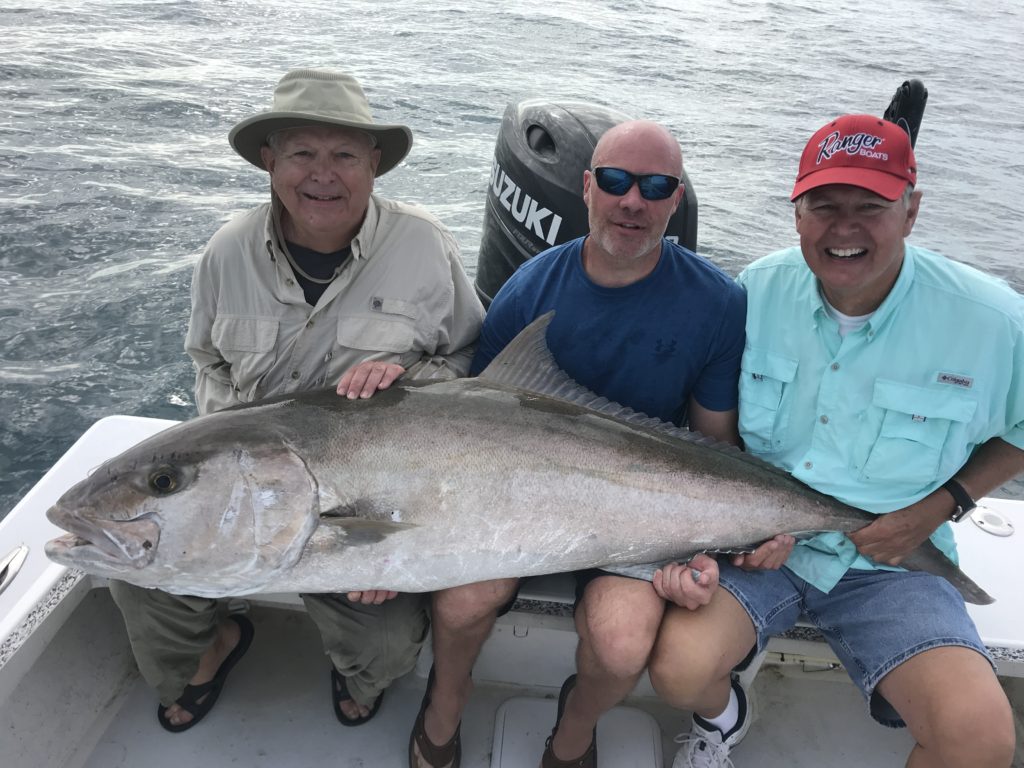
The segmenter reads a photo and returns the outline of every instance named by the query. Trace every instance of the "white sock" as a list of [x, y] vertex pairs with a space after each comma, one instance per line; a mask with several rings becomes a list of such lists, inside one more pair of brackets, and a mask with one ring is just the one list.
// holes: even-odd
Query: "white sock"
[[712, 718], [701, 718], [718, 729], [724, 734], [728, 734], [738, 723], [739, 707], [738, 697], [734, 688], [730, 685], [730, 695], [728, 703], [724, 711], [717, 716]]

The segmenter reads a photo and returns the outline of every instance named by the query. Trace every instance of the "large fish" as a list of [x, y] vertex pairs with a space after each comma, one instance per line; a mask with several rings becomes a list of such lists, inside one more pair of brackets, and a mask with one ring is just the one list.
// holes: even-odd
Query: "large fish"
[[[625, 566], [750, 545], [782, 532], [852, 531], [875, 517], [816, 492], [763, 462], [597, 397], [576, 384], [556, 366], [544, 341], [548, 315], [526, 328], [478, 378], [396, 385], [365, 400], [347, 400], [327, 390], [277, 398], [197, 418], [159, 433], [109, 461], [63, 495], [47, 517], [71, 533], [47, 544], [47, 554], [57, 562], [92, 573], [177, 593], [214, 597], [261, 592], [340, 592], [375, 588], [419, 592], [495, 578], [534, 575], [607, 565]], [[945, 576], [973, 603], [992, 599], [928, 542], [908, 557], [907, 565]]]

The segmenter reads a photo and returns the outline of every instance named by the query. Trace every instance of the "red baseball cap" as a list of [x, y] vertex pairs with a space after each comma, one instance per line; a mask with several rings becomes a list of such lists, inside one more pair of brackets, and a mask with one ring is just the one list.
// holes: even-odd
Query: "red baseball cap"
[[916, 162], [908, 133], [896, 124], [871, 115], [846, 115], [831, 122], [817, 131], [807, 144], [801, 157], [797, 179], [790, 200], [795, 200], [811, 189], [826, 185], [841, 184], [862, 187], [888, 200], [897, 200], [908, 184], [916, 185]]

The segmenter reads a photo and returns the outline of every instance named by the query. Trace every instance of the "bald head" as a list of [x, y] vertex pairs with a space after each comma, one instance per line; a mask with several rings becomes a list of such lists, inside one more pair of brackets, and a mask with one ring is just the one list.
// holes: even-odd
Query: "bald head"
[[[666, 197], [656, 193], [644, 198], [638, 178], [648, 176], [670, 176], [678, 180], [683, 173], [681, 152], [678, 142], [664, 127], [649, 121], [629, 121], [610, 128], [599, 140], [593, 154], [591, 169], [584, 171], [583, 197], [588, 209], [589, 235], [583, 246], [584, 268], [591, 280], [602, 286], [622, 286], [642, 278], [651, 272], [660, 259], [663, 238], [670, 218], [680, 203], [686, 187], [679, 183]], [[594, 172], [599, 168], [610, 169], [629, 180], [629, 188], [619, 183], [602, 189]]]
[[591, 168], [608, 165], [616, 165], [615, 158], [638, 153], [642, 150], [649, 162], [656, 162], [659, 167], [644, 168], [641, 172], [664, 173], [681, 177], [683, 169], [681, 150], [678, 142], [667, 129], [657, 123], [645, 120], [634, 120], [617, 124], [604, 133], [597, 143], [592, 157]]

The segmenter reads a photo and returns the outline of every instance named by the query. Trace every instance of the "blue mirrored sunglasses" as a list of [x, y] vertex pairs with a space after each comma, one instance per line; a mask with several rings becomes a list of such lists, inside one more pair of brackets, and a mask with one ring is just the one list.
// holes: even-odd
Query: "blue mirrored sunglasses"
[[638, 186], [642, 197], [647, 200], [657, 201], [666, 199], [672, 195], [680, 184], [680, 179], [669, 175], [659, 174], [648, 174], [636, 175], [622, 169], [610, 167], [597, 167], [593, 171], [598, 187], [605, 192], [617, 196], [623, 196], [628, 193], [635, 182]]

